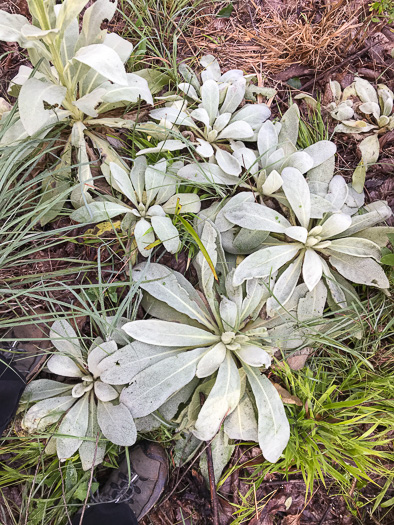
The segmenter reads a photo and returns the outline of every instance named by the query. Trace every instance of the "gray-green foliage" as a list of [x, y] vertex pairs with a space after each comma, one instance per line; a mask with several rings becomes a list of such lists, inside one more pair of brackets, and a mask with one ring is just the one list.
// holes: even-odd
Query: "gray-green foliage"
[[[254, 75], [245, 76], [241, 70], [231, 70], [222, 74], [217, 60], [213, 56], [209, 55], [202, 58], [200, 62], [204, 68], [199, 79], [195, 73], [183, 63], [180, 67], [180, 72], [185, 81], [178, 84], [178, 94], [162, 97], [166, 102], [166, 106], [152, 111], [149, 116], [158, 123], [149, 122], [139, 128], [158, 138], [165, 138], [156, 147], [142, 152], [169, 151], [181, 150], [189, 146], [204, 160], [202, 171], [213, 172], [213, 178], [222, 184], [237, 184], [242, 170], [242, 162], [240, 156], [235, 151], [237, 147], [235, 141], [243, 140], [255, 142], [261, 125], [270, 117], [270, 109], [264, 104], [246, 104], [239, 109], [245, 98], [251, 99], [256, 92], [272, 97], [276, 92], [268, 88], [260, 88], [250, 83]], [[200, 164], [191, 164], [181, 169], [180, 176], [194, 180], [198, 177], [190, 173], [200, 169]], [[181, 130], [189, 132], [190, 140], [173, 140], [169, 136], [180, 136]]]
[[[296, 145], [299, 132], [300, 113], [296, 104], [291, 105], [288, 111], [282, 116], [281, 120], [273, 123], [263, 111], [264, 105], [251, 104], [243, 106], [237, 114], [253, 124], [253, 135], [248, 139], [234, 137], [228, 142], [232, 150], [231, 156], [237, 168], [233, 173], [220, 161], [222, 154], [210, 158], [209, 162], [189, 164], [179, 170], [178, 175], [194, 182], [235, 185], [240, 183], [239, 176], [243, 170], [253, 176], [256, 186], [256, 191], [263, 195], [269, 196], [278, 190], [281, 185], [280, 173], [286, 167], [295, 167], [302, 173], [306, 173], [316, 168], [335, 155], [336, 147], [332, 142], [323, 140], [318, 142], [303, 150], [299, 150]], [[237, 123], [237, 129], [241, 123]]]
[[126, 72], [124, 64], [128, 61], [133, 49], [132, 44], [118, 35], [101, 29], [101, 24], [106, 19], [111, 21], [118, 4], [109, 0], [98, 0], [86, 10], [79, 31], [79, 16], [89, 0], [64, 0], [60, 6], [55, 1], [29, 0], [28, 4], [32, 17], [32, 24], [23, 16], [0, 11], [0, 39], [10, 42], [16, 42], [28, 51], [30, 61], [34, 69], [23, 65], [10, 85], [10, 94], [19, 98], [13, 124], [2, 137], [1, 145], [13, 144], [29, 136], [45, 137], [52, 127], [60, 122], [69, 126], [69, 135], [60, 161], [70, 170], [71, 162], [71, 149], [75, 147], [78, 164], [78, 177], [81, 185], [73, 192], [72, 200], [76, 207], [91, 199], [88, 190], [94, 185], [85, 139], [89, 139], [92, 145], [100, 151], [107, 164], [102, 164], [103, 173], [108, 173], [108, 160], [122, 162], [112, 147], [97, 134], [95, 128], [128, 128], [135, 123], [121, 118], [105, 117], [105, 113], [116, 108], [123, 108], [142, 99], [153, 105], [153, 100], [146, 80], [138, 75]]
[[270, 307], [279, 304], [285, 305], [292, 295], [301, 276], [311, 292], [323, 277], [335, 304], [345, 307], [350, 300], [346, 289], [353, 290], [347, 281], [385, 289], [389, 288], [389, 281], [379, 264], [382, 246], [387, 242], [387, 237], [377, 230], [375, 235], [372, 227], [390, 217], [392, 213], [386, 202], [378, 201], [363, 207], [363, 197], [350, 189], [340, 175], [307, 181], [298, 169], [288, 167], [282, 171], [282, 188], [286, 201], [285, 215], [263, 204], [252, 202], [250, 197], [238, 205], [224, 209], [224, 219], [219, 224], [222, 231], [234, 224], [247, 230], [264, 232], [262, 247], [244, 259], [234, 271], [234, 285], [240, 285], [247, 279], [276, 277]]
[[[102, 438], [101, 433], [108, 440], [118, 445], [129, 446], [135, 443], [137, 437], [136, 428], [132, 415], [126, 406], [119, 399], [122, 386], [106, 377], [106, 359], [118, 351], [118, 345], [115, 338], [107, 341], [97, 340], [91, 347], [87, 355], [82, 350], [77, 335], [71, 325], [64, 320], [54, 322], [51, 328], [50, 338], [57, 351], [46, 363], [50, 373], [69, 378], [73, 381], [65, 383], [48, 379], [35, 380], [28, 385], [23, 394], [22, 403], [34, 404], [26, 413], [22, 421], [23, 428], [30, 432], [41, 432], [48, 427], [60, 421], [55, 434], [51, 439], [47, 450], [56, 450], [58, 457], [63, 460], [69, 458], [78, 451], [81, 459], [83, 468], [87, 470], [103, 461], [106, 448], [106, 440]], [[124, 353], [127, 349], [132, 357], [134, 343], [120, 348]]]
[[[365, 180], [366, 172], [369, 166], [377, 162], [380, 152], [379, 135], [394, 129], [394, 117], [393, 112], [394, 94], [385, 84], [378, 84], [377, 91], [370, 82], [357, 76], [355, 81], [343, 90], [338, 81], [330, 81], [329, 86], [334, 100], [325, 107], [333, 119], [340, 122], [333, 130], [338, 133], [360, 134], [371, 133], [358, 144], [361, 154], [361, 160], [353, 174], [353, 187], [361, 194]], [[303, 99], [309, 104], [316, 106], [316, 101], [308, 95], [301, 94], [294, 98]]]
[[[121, 327], [131, 337], [151, 347], [159, 359], [133, 377], [130, 386], [123, 390], [120, 399], [140, 421], [143, 429], [143, 419], [155, 410], [161, 411], [161, 405], [181, 391], [196, 377], [204, 380], [196, 390], [187, 409], [187, 426], [198, 439], [206, 441], [214, 438], [223, 423], [227, 439], [257, 439], [266, 458], [273, 463], [281, 455], [289, 437], [289, 427], [279, 395], [266, 377], [261, 374], [261, 368], [269, 368], [271, 357], [285, 332], [288, 340], [289, 325], [297, 335], [289, 346], [296, 347], [304, 343], [306, 333], [296, 328], [297, 310], [305, 313], [305, 318], [318, 317], [323, 311], [316, 307], [317, 299], [310, 301], [307, 288], [301, 285], [290, 311], [277, 310], [266, 327], [259, 314], [270, 293], [268, 280], [250, 280], [240, 287], [233, 284], [234, 270], [228, 271], [218, 234], [211, 221], [206, 221], [202, 230], [201, 238], [219, 275], [217, 283], [205, 257], [200, 252], [195, 260], [201, 294], [179, 273], [159, 264], [153, 263], [141, 265], [133, 270], [133, 276], [144, 291], [142, 305], [152, 318], [127, 323]], [[119, 383], [129, 379], [120, 367], [113, 370]], [[199, 391], [207, 397], [201, 408]], [[306, 298], [305, 305], [300, 301]], [[158, 348], [164, 348], [159, 354]]]
[[110, 219], [119, 215], [124, 215], [121, 228], [126, 232], [132, 231], [139, 251], [144, 257], [148, 257], [152, 251], [157, 239], [162, 242], [167, 251], [174, 254], [179, 250], [180, 244], [179, 233], [169, 216], [178, 213], [196, 213], [200, 211], [201, 204], [199, 196], [194, 193], [177, 193], [179, 182], [175, 174], [177, 170], [178, 161], [169, 168], [166, 161], [162, 160], [155, 164], [148, 167], [145, 156], [137, 157], [129, 174], [117, 163], [110, 163], [110, 175], [107, 179], [114, 189], [120, 192], [129, 200], [131, 205], [127, 205], [118, 199], [101, 197], [73, 212], [71, 218], [79, 222], [98, 222]]

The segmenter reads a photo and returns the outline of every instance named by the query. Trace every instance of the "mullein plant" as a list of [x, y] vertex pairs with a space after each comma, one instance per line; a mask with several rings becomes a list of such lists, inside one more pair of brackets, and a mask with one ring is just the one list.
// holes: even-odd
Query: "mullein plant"
[[[299, 285], [286, 309], [278, 308], [269, 319], [261, 312], [270, 294], [270, 278], [263, 280], [254, 279], [240, 286], [233, 286], [234, 269], [229, 270], [225, 261], [219, 234], [211, 221], [206, 220], [202, 226], [202, 240], [217, 271], [217, 281], [207, 260], [200, 251], [194, 262], [199, 278], [200, 292], [181, 274], [158, 263], [145, 263], [133, 269], [133, 277], [143, 291], [142, 305], [151, 318], [138, 321], [119, 320], [117, 331], [104, 339], [97, 338], [86, 352], [72, 326], [65, 320], [56, 321], [51, 327], [50, 339], [57, 350], [46, 363], [49, 372], [67, 378], [66, 382], [43, 379], [32, 381], [23, 393], [22, 408], [26, 409], [21, 425], [30, 433], [50, 430], [52, 436], [46, 452], [56, 451], [59, 458], [64, 460], [79, 452], [84, 470], [102, 462], [108, 441], [118, 445], [129, 446], [135, 442], [138, 430], [152, 429], [165, 419], [173, 419], [182, 404], [192, 399], [193, 410], [188, 414], [187, 427], [197, 440], [210, 440], [219, 432], [216, 446], [228, 447], [228, 439], [257, 439], [267, 460], [276, 462], [289, 440], [289, 426], [279, 394], [262, 371], [268, 369], [278, 346], [291, 350], [308, 343], [310, 334], [302, 323], [321, 318], [326, 298], [325, 286], [320, 285], [311, 293], [305, 285]], [[200, 391], [207, 394], [206, 402], [197, 409], [195, 399]]]
[[282, 213], [264, 204], [252, 202], [250, 196], [238, 205], [224, 209], [223, 217], [219, 217], [219, 228], [223, 231], [234, 225], [248, 230], [261, 232], [260, 247], [244, 259], [237, 267], [234, 274], [234, 285], [240, 285], [246, 280], [276, 275], [276, 280], [270, 301], [285, 306], [291, 297], [300, 279], [304, 282], [311, 292], [320, 281], [324, 279], [333, 303], [343, 308], [350, 303], [354, 283], [375, 287], [385, 290], [389, 289], [389, 281], [380, 265], [381, 249], [387, 242], [387, 234], [392, 228], [373, 228], [377, 224], [383, 222], [393, 214], [385, 201], [378, 201], [364, 206], [357, 193], [349, 196], [349, 188], [344, 179], [338, 175], [325, 181], [307, 181], [297, 168], [285, 168], [282, 173], [282, 190], [288, 205], [282, 207]]
[[[211, 55], [202, 57], [200, 64], [204, 68], [199, 77], [185, 65], [181, 64], [179, 71], [186, 81], [179, 83], [177, 93], [165, 96], [160, 98], [166, 101], [166, 106], [152, 111], [149, 116], [155, 121], [142, 124], [137, 128], [156, 138], [164, 138], [155, 148], [143, 150], [141, 153], [182, 150], [188, 147], [204, 160], [202, 164], [192, 164], [182, 170], [181, 175], [188, 174], [192, 170], [199, 170], [204, 181], [230, 185], [237, 184], [242, 170], [242, 164], [232, 145], [234, 141], [242, 140], [256, 142], [258, 132], [261, 126], [270, 116], [271, 112], [266, 104], [243, 104], [245, 98], [255, 101], [255, 93], [271, 97], [275, 95], [275, 90], [257, 86], [252, 83], [253, 75], [244, 75], [241, 70], [231, 70], [222, 74], [217, 60]], [[185, 178], [199, 182], [197, 175], [191, 175]], [[183, 137], [174, 140], [173, 136], [178, 137], [182, 132]]]
[[[121, 117], [123, 109], [143, 99], [149, 104], [153, 104], [152, 96], [146, 80], [137, 74], [126, 73], [125, 66], [133, 50], [132, 44], [115, 33], [108, 33], [100, 28], [104, 20], [111, 20], [117, 10], [117, 1], [97, 0], [84, 12], [81, 32], [79, 26], [79, 15], [89, 2], [85, 0], [65, 0], [58, 6], [55, 0], [27, 0], [32, 18], [32, 24], [23, 16], [0, 11], [0, 40], [17, 43], [28, 52], [33, 69], [24, 65], [20, 67], [19, 73], [12, 79], [9, 92], [18, 99], [14, 113], [9, 114], [13, 124], [1, 138], [1, 145], [11, 144], [32, 136], [45, 137], [57, 124], [66, 128], [65, 143], [58, 167], [62, 170], [63, 175], [71, 170], [74, 149], [80, 185], [73, 191], [72, 202], [77, 207], [91, 200], [88, 190], [94, 187], [86, 141], [99, 151], [103, 161], [101, 167], [104, 175], [109, 176], [109, 162], [113, 161], [123, 166], [122, 160], [106, 139], [106, 134], [115, 129], [133, 127], [135, 122]], [[55, 196], [58, 192], [55, 175], [53, 181]], [[114, 110], [118, 110], [120, 116], [112, 116]], [[46, 192], [50, 191], [51, 185], [46, 184]], [[26, 148], [23, 154], [28, 155], [30, 149]], [[105, 115], [111, 111], [111, 116]]]
[[[67, 378], [67, 383], [48, 379], [39, 379], [31, 382], [26, 388], [21, 399], [22, 407], [34, 404], [25, 412], [21, 426], [29, 433], [42, 432], [56, 424], [58, 425], [47, 446], [47, 452], [56, 452], [60, 460], [72, 457], [78, 450], [84, 470], [88, 470], [103, 461], [108, 440], [118, 445], [129, 446], [136, 442], [137, 432], [133, 418], [127, 407], [118, 400], [122, 387], [105, 379], [105, 367], [101, 366], [104, 359], [118, 350], [117, 337], [105, 341], [97, 339], [86, 353], [81, 346], [80, 340], [71, 325], [65, 320], [58, 320], [51, 326], [50, 339], [57, 351], [47, 360], [47, 368], [50, 373]], [[126, 348], [122, 336], [118, 342], [123, 344], [122, 348]], [[131, 345], [128, 349], [133, 352]]]
[[190, 213], [195, 214], [200, 211], [201, 205], [199, 196], [194, 193], [179, 193], [179, 179], [175, 176], [179, 162], [174, 162], [171, 167], [164, 159], [153, 165], [148, 166], [145, 156], [135, 158], [132, 169], [128, 173], [116, 163], [110, 163], [110, 176], [109, 181], [114, 190], [122, 194], [130, 202], [126, 204], [120, 200], [113, 197], [101, 197], [74, 211], [71, 215], [71, 219], [83, 223], [101, 222], [119, 216], [124, 216], [120, 227], [125, 233], [133, 235], [139, 252], [143, 257], [148, 257], [156, 245], [161, 243], [168, 252], [175, 254], [179, 249], [181, 244], [177, 227], [173, 223], [173, 216], [178, 213]]
[[219, 234], [211, 221], [206, 220], [202, 228], [201, 239], [217, 272], [217, 281], [207, 260], [200, 251], [194, 262], [199, 279], [199, 292], [179, 273], [157, 263], [145, 263], [133, 269], [133, 277], [143, 291], [142, 305], [151, 318], [126, 323], [121, 327], [130, 337], [150, 349], [145, 358], [135, 355], [135, 361], [145, 360], [145, 367], [135, 375], [130, 374], [130, 356], [120, 350], [107, 358], [108, 363], [112, 361], [112, 368], [103, 360], [106, 371], [106, 379], [115, 384], [130, 383], [122, 392], [119, 399], [137, 419], [140, 430], [152, 429], [152, 412], [156, 415], [158, 423], [162, 420], [163, 406], [186, 389], [189, 396], [191, 383], [199, 378], [201, 386], [192, 385], [196, 393], [203, 388], [207, 396], [204, 405], [193, 403], [193, 417], [189, 413], [188, 427], [198, 440], [211, 440], [223, 428], [228, 439], [254, 438], [258, 441], [267, 460], [276, 462], [289, 440], [289, 426], [280, 397], [272, 384], [262, 372], [270, 367], [273, 355], [286, 339], [288, 348], [296, 348], [308, 341], [308, 334], [298, 321], [298, 315], [302, 321], [320, 317], [323, 312], [327, 292], [322, 284], [310, 293], [305, 285], [298, 286], [289, 309], [278, 309], [268, 322], [260, 314], [270, 294], [270, 277], [263, 280], [253, 279], [240, 286], [234, 286], [234, 269], [229, 270], [225, 261]]
[[[353, 186], [360, 194], [362, 191], [368, 167], [377, 162], [380, 152], [379, 136], [394, 129], [394, 117], [393, 112], [394, 94], [385, 84], [378, 84], [377, 89], [368, 81], [360, 77], [356, 77], [355, 81], [343, 90], [338, 82], [330, 80], [329, 85], [333, 100], [325, 108], [333, 119], [339, 122], [334, 129], [335, 133], [358, 134], [369, 134], [358, 145], [361, 155], [361, 160], [353, 174]], [[317, 101], [308, 95], [301, 94], [294, 98], [299, 99], [305, 99], [306, 103], [316, 107]]]

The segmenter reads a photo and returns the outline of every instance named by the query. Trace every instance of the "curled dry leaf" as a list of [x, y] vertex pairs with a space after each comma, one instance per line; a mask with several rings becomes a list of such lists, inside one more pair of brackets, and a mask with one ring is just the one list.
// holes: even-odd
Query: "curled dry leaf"
[[303, 404], [301, 400], [296, 396], [295, 395], [291, 395], [287, 390], [277, 383], [273, 383], [273, 385], [276, 389], [280, 396], [284, 404], [294, 404], [298, 406], [303, 406]]

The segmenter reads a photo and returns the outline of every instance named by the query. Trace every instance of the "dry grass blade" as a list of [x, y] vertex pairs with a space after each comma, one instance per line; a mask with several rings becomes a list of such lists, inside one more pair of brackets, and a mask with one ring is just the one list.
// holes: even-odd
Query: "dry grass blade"
[[192, 44], [193, 48], [216, 54], [220, 62], [230, 66], [252, 71], [257, 63], [269, 68], [270, 72], [280, 71], [294, 64], [300, 64], [318, 69], [323, 69], [337, 63], [342, 59], [362, 46], [367, 35], [362, 30], [365, 24], [366, 15], [364, 5], [356, 0], [341, 0], [337, 2], [311, 2], [298, 0], [287, 2], [278, 1], [273, 3], [251, 1], [252, 7], [247, 3], [240, 3], [234, 12], [235, 16], [225, 19], [216, 17], [214, 13], [210, 12], [210, 23], [205, 18], [203, 27], [198, 21], [192, 31], [194, 36], [188, 38], [188, 45]]

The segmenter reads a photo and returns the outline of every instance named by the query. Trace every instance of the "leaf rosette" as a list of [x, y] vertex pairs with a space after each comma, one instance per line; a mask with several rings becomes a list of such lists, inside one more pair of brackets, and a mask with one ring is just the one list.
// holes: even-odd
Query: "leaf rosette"
[[[243, 184], [240, 178], [241, 173], [250, 174], [254, 180], [253, 191], [264, 197], [269, 197], [278, 192], [282, 185], [281, 172], [287, 167], [295, 167], [304, 174], [318, 169], [325, 163], [333, 161], [337, 149], [333, 142], [325, 140], [320, 141], [302, 150], [298, 149], [297, 142], [299, 131], [300, 113], [297, 105], [293, 103], [280, 120], [274, 123], [266, 118], [260, 118], [257, 104], [243, 106], [236, 115], [250, 112], [250, 121], [254, 127], [254, 134], [247, 142], [241, 137], [230, 137], [229, 144], [232, 151], [231, 155], [235, 159], [237, 168], [232, 174], [227, 166], [219, 161], [217, 155], [209, 157], [208, 162], [188, 164], [179, 170], [178, 175], [183, 178], [199, 183], [212, 184], [240, 185], [250, 188], [250, 184]], [[257, 146], [257, 150], [253, 148], [255, 142]]]
[[116, 163], [110, 163], [110, 175], [108, 181], [114, 189], [122, 194], [131, 202], [129, 206], [116, 198], [98, 199], [76, 210], [71, 214], [71, 219], [83, 223], [99, 222], [110, 219], [120, 215], [124, 215], [121, 227], [126, 232], [132, 231], [139, 251], [144, 257], [149, 257], [155, 245], [161, 242], [169, 253], [176, 253], [180, 247], [179, 233], [170, 216], [179, 213], [183, 214], [188, 213], [196, 214], [200, 211], [201, 205], [199, 196], [194, 193], [178, 193], [179, 180], [174, 173], [179, 163], [174, 163], [170, 168], [164, 159], [153, 165], [148, 166], [145, 157], [137, 157], [129, 174]]
[[[288, 205], [287, 216], [263, 204], [247, 201], [224, 211], [224, 219], [247, 230], [265, 232], [264, 246], [247, 257], [239, 264], [234, 274], [234, 285], [240, 285], [247, 279], [262, 278], [281, 272], [272, 290], [273, 296], [268, 303], [270, 307], [275, 303], [286, 305], [301, 278], [311, 292], [323, 277], [334, 303], [342, 307], [350, 303], [353, 289], [350, 283], [357, 283], [384, 289], [389, 287], [388, 279], [379, 264], [382, 246], [387, 242], [387, 228], [381, 231], [372, 227], [390, 217], [392, 213], [386, 202], [380, 201], [362, 207], [359, 194], [350, 189], [341, 176], [331, 177], [328, 172], [308, 182], [298, 169], [287, 167], [282, 172], [282, 189]], [[311, 187], [317, 192], [312, 194]]]
[[[87, 190], [94, 186], [85, 139], [89, 139], [94, 147], [99, 150], [104, 160], [102, 168], [104, 174], [108, 173], [108, 164], [111, 159], [121, 164], [121, 159], [115, 151], [97, 132], [95, 128], [129, 128], [134, 125], [134, 121], [105, 115], [110, 111], [125, 107], [142, 99], [153, 105], [153, 99], [146, 80], [138, 74], [126, 73], [125, 66], [133, 50], [132, 44], [118, 35], [101, 29], [104, 20], [111, 20], [117, 10], [117, 1], [98, 0], [88, 7], [83, 15], [81, 32], [79, 28], [79, 15], [89, 2], [85, 0], [65, 0], [58, 6], [55, 1], [29, 0], [28, 4], [33, 20], [32, 24], [23, 16], [0, 11], [0, 40], [17, 43], [28, 51], [30, 61], [35, 69], [23, 65], [11, 82], [10, 95], [18, 97], [18, 107], [13, 119], [13, 123], [2, 137], [1, 144], [5, 145], [19, 141], [31, 136], [45, 137], [57, 123], [67, 124], [71, 130], [61, 159], [70, 173], [71, 168], [70, 149], [75, 148], [78, 167], [78, 179], [81, 185], [73, 191], [72, 200], [76, 208], [91, 198]], [[23, 154], [27, 155], [31, 149], [27, 148]], [[53, 213], [46, 221], [54, 219]]]
[[[121, 400], [144, 428], [144, 420], [154, 411], [161, 411], [162, 405], [181, 392], [197, 378], [211, 382], [204, 405], [194, 409], [192, 433], [200, 440], [211, 440], [224, 422], [227, 438], [238, 438], [245, 425], [250, 426], [267, 459], [275, 463], [282, 452], [289, 438], [289, 427], [280, 397], [268, 379], [260, 373], [260, 368], [268, 368], [271, 363], [271, 357], [276, 348], [271, 344], [268, 329], [260, 324], [259, 314], [269, 295], [269, 281], [250, 280], [245, 285], [234, 287], [233, 282], [234, 271], [228, 271], [215, 227], [207, 220], [202, 233], [202, 241], [220, 276], [218, 284], [207, 261], [201, 253], [196, 256], [195, 264], [199, 277], [200, 293], [179, 273], [159, 264], [153, 263], [140, 265], [133, 270], [133, 278], [144, 291], [142, 306], [152, 318], [127, 323], [121, 327], [132, 338], [151, 347], [153, 352], [158, 352], [157, 348], [168, 348], [160, 354], [160, 360], [149, 366], [130, 379], [130, 385], [122, 391]], [[284, 322], [279, 315], [272, 323], [276, 326]], [[114, 368], [114, 375], [123, 372]], [[127, 377], [121, 376], [118, 381], [124, 381]]]
[[[242, 165], [238, 157], [234, 153], [233, 142], [239, 140], [256, 141], [258, 132], [263, 122], [267, 120], [271, 113], [266, 104], [246, 104], [239, 109], [245, 98], [252, 98], [254, 92], [274, 97], [275, 90], [254, 86], [251, 82], [253, 75], [245, 76], [241, 70], [230, 70], [222, 75], [218, 62], [211, 55], [201, 58], [201, 63], [205, 68], [201, 75], [201, 82], [193, 71], [184, 64], [179, 68], [186, 81], [179, 84], [178, 88], [183, 96], [172, 95], [161, 98], [167, 101], [165, 107], [152, 110], [150, 115], [158, 124], [152, 122], [139, 126], [139, 129], [159, 138], [167, 135], [178, 136], [184, 131], [191, 137], [190, 141], [184, 140], [164, 140], [155, 147], [142, 150], [141, 154], [152, 152], [181, 150], [190, 146], [204, 161], [203, 170], [200, 176], [205, 183], [204, 171], [212, 172], [212, 179], [218, 178], [220, 184], [238, 184], [238, 177], [242, 171]], [[198, 175], [190, 173], [199, 169], [199, 165], [194, 163], [182, 168], [180, 176], [197, 181]]]
[[[115, 353], [119, 351], [115, 339], [107, 341], [97, 340], [90, 349], [86, 357], [81, 348], [77, 334], [66, 320], [55, 321], [51, 328], [50, 339], [58, 352], [51, 356], [46, 365], [51, 373], [68, 378], [73, 382], [67, 383], [46, 379], [33, 380], [26, 388], [23, 394], [22, 403], [33, 404], [27, 411], [22, 420], [22, 427], [29, 432], [40, 432], [60, 421], [55, 435], [49, 440], [48, 449], [56, 451], [59, 458], [64, 460], [79, 452], [83, 469], [88, 470], [103, 461], [106, 448], [106, 440], [102, 440], [101, 433], [108, 440], [118, 445], [131, 446], [136, 441], [137, 433], [133, 418], [129, 410], [120, 400], [121, 385], [106, 378], [106, 369], [105, 360]], [[120, 349], [124, 353], [134, 354], [134, 343]], [[123, 342], [124, 336], [118, 341]]]

